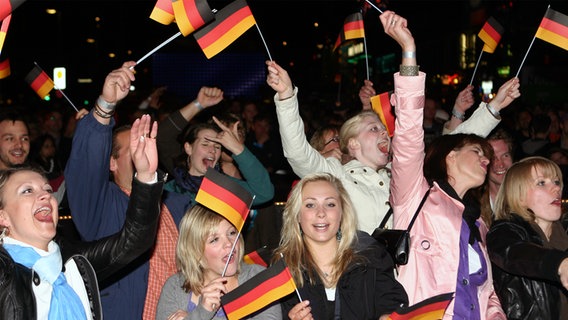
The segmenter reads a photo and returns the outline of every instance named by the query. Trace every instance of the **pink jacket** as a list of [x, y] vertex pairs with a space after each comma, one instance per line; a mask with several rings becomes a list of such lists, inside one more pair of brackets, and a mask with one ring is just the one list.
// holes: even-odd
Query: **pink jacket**
[[[411, 231], [410, 254], [408, 264], [398, 268], [398, 281], [405, 287], [411, 305], [438, 294], [456, 291], [459, 256], [459, 240], [464, 206], [446, 193], [435, 183], [429, 196]], [[424, 153], [424, 133], [422, 127], [423, 115], [425, 74], [420, 72], [419, 76], [401, 76], [397, 73], [395, 77], [395, 93], [391, 98], [391, 103], [395, 106], [396, 114], [395, 133], [392, 144], [393, 154], [391, 188], [391, 202], [394, 212], [394, 228], [405, 230], [429, 186], [423, 175]], [[490, 265], [488, 266], [488, 279], [478, 290], [481, 319], [506, 319], [494, 290]], [[483, 241], [480, 245], [486, 260], [490, 262], [485, 245], [486, 227], [480, 219], [481, 225], [480, 230]], [[446, 312], [444, 319], [451, 319], [453, 315], [453, 300]]]

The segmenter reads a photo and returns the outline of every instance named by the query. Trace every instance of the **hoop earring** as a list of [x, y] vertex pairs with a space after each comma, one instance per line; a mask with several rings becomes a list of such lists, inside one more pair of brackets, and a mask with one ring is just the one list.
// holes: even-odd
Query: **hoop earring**
[[341, 228], [339, 228], [337, 232], [336, 237], [337, 241], [340, 241], [342, 239], [342, 235]]

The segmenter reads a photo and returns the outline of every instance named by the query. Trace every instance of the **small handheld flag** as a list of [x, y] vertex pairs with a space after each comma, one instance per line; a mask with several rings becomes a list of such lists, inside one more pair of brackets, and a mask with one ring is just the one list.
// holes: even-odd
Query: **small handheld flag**
[[484, 52], [493, 53], [501, 39], [504, 32], [504, 29], [500, 23], [491, 16], [484, 25], [478, 35], [481, 40], [483, 40], [484, 44], [483, 50]]
[[389, 92], [385, 92], [378, 95], [371, 97], [371, 105], [373, 110], [378, 114], [381, 121], [385, 126], [390, 137], [392, 137], [394, 133], [395, 127], [395, 118], [391, 111], [392, 107], [389, 100]]
[[54, 83], [52, 79], [36, 64], [33, 69], [29, 72], [25, 78], [25, 80], [38, 95], [42, 99], [44, 99], [54, 87]]
[[548, 8], [535, 35], [538, 38], [548, 42], [564, 49], [564, 50], [568, 50], [568, 16], [552, 9]]
[[272, 257], [272, 251], [270, 250], [265, 246], [258, 249], [245, 255], [244, 255], [243, 259], [245, 263], [250, 264], [257, 264], [266, 267], [269, 265]]
[[162, 24], [167, 25], [174, 21], [174, 11], [172, 5], [172, 0], [157, 0], [157, 1], [150, 15], [150, 18]]
[[253, 197], [249, 192], [227, 176], [220, 173], [212, 168], [208, 168], [199, 189], [195, 199], [199, 203], [220, 214], [235, 226], [240, 233], [247, 217], [250, 210], [250, 206], [252, 203]]
[[288, 295], [296, 290], [296, 286], [293, 280], [292, 276], [283, 259], [282, 258], [270, 267], [256, 275], [244, 283], [221, 297], [221, 302], [228, 319], [231, 320], [241, 319], [252, 313], [257, 311], [277, 300]]
[[517, 78], [523, 65], [534, 42], [535, 38], [538, 38], [553, 44], [566, 50], [568, 50], [568, 16], [549, 8], [551, 7], [549, 5], [535, 35], [532, 40], [526, 53], [515, 76]]
[[194, 33], [194, 37], [208, 59], [219, 53], [235, 41], [250, 28], [257, 23], [248, 5], [245, 0], [236, 0], [231, 3], [219, 11], [215, 15], [215, 21]]
[[213, 20], [214, 16], [206, 0], [172, 0], [172, 4], [175, 20], [182, 34], [186, 36], [192, 33], [207, 23]]
[[362, 12], [358, 12], [350, 15], [345, 19], [343, 27], [336, 41], [333, 49], [334, 51], [344, 42], [348, 40], [360, 38], [364, 38], [365, 36]]
[[6, 38], [8, 29], [11, 19], [11, 14], [10, 14], [3, 20], [2, 21], [0, 28], [0, 52], [1, 52]]
[[386, 320], [435, 320], [442, 319], [446, 309], [453, 297], [454, 293], [444, 293], [424, 300], [412, 306], [402, 307], [397, 310], [390, 315]]

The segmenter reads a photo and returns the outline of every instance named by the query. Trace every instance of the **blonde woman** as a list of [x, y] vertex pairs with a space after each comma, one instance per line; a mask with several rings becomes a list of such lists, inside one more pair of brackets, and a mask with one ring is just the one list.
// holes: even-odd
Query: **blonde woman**
[[300, 302], [294, 293], [283, 304], [283, 312], [291, 319], [368, 319], [379, 319], [389, 314], [402, 304], [407, 303], [407, 296], [403, 288], [393, 277], [393, 262], [384, 247], [380, 246], [367, 234], [356, 230], [357, 222], [353, 206], [347, 192], [338, 178], [326, 173], [306, 175], [294, 188], [286, 204], [283, 216], [282, 240], [275, 252], [275, 257], [283, 256], [292, 274], [304, 302]]
[[522, 160], [509, 168], [497, 195], [495, 207], [495, 220], [487, 236], [487, 244], [490, 258], [494, 266], [494, 278], [495, 288], [508, 319], [568, 319], [568, 306], [566, 293], [568, 288], [568, 236], [560, 221], [562, 213], [561, 202], [562, 186], [562, 175], [560, 169], [553, 161], [540, 157], [530, 157]]
[[[237, 229], [227, 220], [222, 216], [198, 203], [186, 213], [179, 224], [180, 233], [176, 250], [176, 262], [180, 271], [169, 278], [163, 288], [158, 304], [156, 319], [166, 319], [170, 320], [181, 319], [227, 319], [221, 306], [220, 299], [222, 295], [232, 290], [264, 269], [262, 266], [245, 264], [242, 260], [244, 247], [242, 236], [238, 240], [238, 244], [235, 248], [234, 254], [230, 256], [232, 246], [238, 234]], [[281, 310], [279, 304], [273, 304], [252, 315], [248, 319], [281, 319]], [[224, 277], [221, 276], [227, 263], [227, 267]]]

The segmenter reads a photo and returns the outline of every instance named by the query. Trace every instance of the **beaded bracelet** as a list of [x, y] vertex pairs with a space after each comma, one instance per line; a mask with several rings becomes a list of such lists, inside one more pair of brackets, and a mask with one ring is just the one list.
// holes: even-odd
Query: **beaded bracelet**
[[108, 119], [112, 117], [114, 115], [114, 111], [108, 112], [103, 111], [99, 105], [97, 104], [99, 103], [95, 103], [95, 105], [94, 112], [100, 117], [104, 119]]

